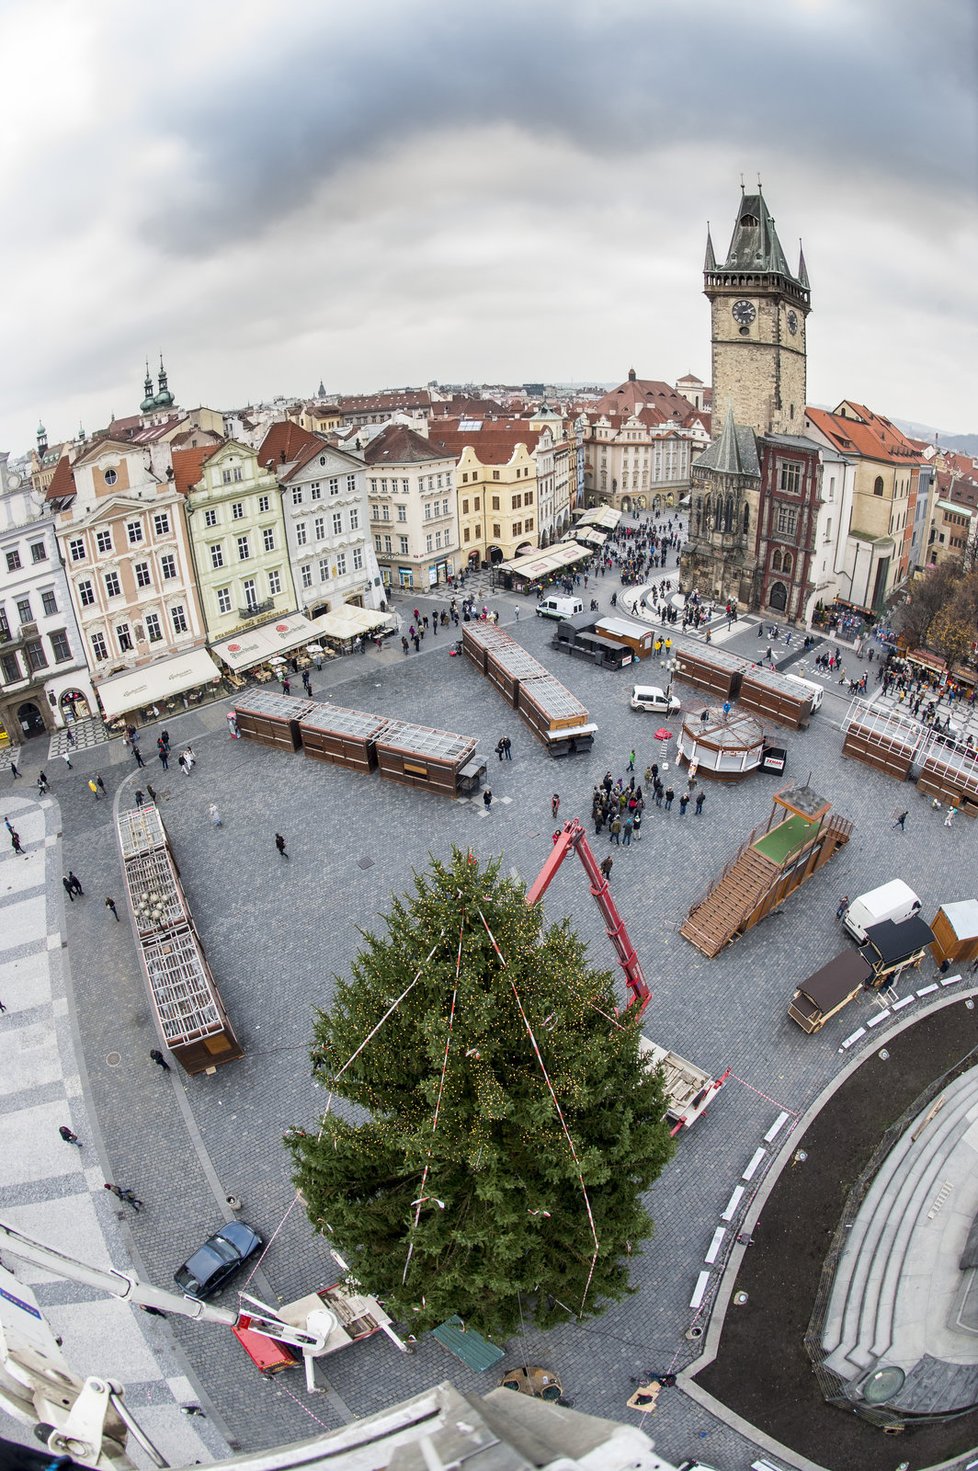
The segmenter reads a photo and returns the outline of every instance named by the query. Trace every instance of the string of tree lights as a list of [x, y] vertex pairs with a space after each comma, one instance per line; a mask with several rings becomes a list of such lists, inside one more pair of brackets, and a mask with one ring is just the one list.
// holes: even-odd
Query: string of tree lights
[[[501, 876], [499, 859], [483, 864], [455, 849], [449, 862], [434, 860], [405, 896], [393, 898], [380, 933], [363, 932], [363, 947], [337, 988], [332, 1006], [316, 1016], [312, 1054], [314, 1072], [331, 1094], [317, 1131], [295, 1126], [285, 1135], [297, 1183], [313, 1226], [339, 1248], [356, 1278], [416, 1333], [457, 1314], [485, 1334], [502, 1338], [519, 1327], [521, 1297], [543, 1325], [572, 1314], [592, 1316], [629, 1291], [627, 1257], [653, 1230], [642, 1198], [673, 1153], [661, 1081], [640, 1062], [638, 1019], [617, 1013], [613, 975], [588, 964], [585, 946], [567, 921], [546, 926], [539, 906], [528, 909], [522, 884]], [[334, 1095], [354, 1106], [344, 1118], [331, 1107]]]

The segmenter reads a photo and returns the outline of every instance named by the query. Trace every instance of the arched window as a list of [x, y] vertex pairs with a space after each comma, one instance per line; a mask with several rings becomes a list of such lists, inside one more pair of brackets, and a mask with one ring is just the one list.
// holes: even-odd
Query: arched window
[[782, 569], [785, 575], [790, 576], [793, 566], [793, 559], [790, 553], [785, 553], [783, 558]]
[[782, 555], [780, 551], [776, 550], [773, 555], [772, 560], [772, 570], [778, 572], [782, 570]]
[[778, 581], [771, 586], [769, 594], [769, 604], [772, 609], [781, 612], [785, 611], [787, 603], [787, 588], [783, 582]]
[[[700, 535], [702, 519], [702, 497], [697, 497], [694, 510], [695, 520], [695, 532], [697, 536]], [[659, 497], [655, 497], [655, 507], [658, 511]]]
[[743, 534], [747, 535], [749, 531], [750, 519], [750, 509], [748, 504], [744, 504], [743, 523]]
[[730, 533], [733, 528], [733, 502], [732, 497], [728, 495], [725, 502], [724, 531]]
[[873, 491], [874, 495], [882, 497], [884, 493], [884, 484], [882, 476], [877, 476], [874, 483], [874, 487]]

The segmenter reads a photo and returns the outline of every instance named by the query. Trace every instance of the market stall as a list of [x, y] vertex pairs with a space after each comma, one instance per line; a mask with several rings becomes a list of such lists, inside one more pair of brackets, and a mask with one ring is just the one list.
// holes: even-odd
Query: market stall
[[284, 695], [272, 690], [255, 690], [244, 691], [235, 699], [234, 712], [239, 734], [267, 745], [293, 751], [299, 750], [302, 743], [299, 727], [301, 720], [314, 708], [315, 702], [308, 699]]
[[316, 704], [306, 713], [298, 724], [304, 754], [312, 759], [325, 761], [365, 773], [375, 770], [377, 766], [376, 738], [388, 723], [385, 717], [327, 704]]

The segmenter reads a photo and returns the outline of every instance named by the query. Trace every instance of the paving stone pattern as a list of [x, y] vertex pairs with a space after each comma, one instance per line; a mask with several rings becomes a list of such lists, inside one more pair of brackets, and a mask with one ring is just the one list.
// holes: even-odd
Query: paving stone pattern
[[[191, 778], [151, 760], [155, 731], [142, 737], [150, 769], [138, 774], [120, 743], [79, 757], [74, 773], [55, 773], [51, 786], [63, 812], [66, 857], [95, 898], [66, 916], [80, 1038], [88, 1070], [88, 1095], [113, 1172], [148, 1202], [128, 1224], [147, 1272], [164, 1285], [187, 1251], [227, 1216], [226, 1194], [241, 1196], [244, 1216], [273, 1241], [251, 1290], [275, 1303], [330, 1281], [336, 1266], [294, 1202], [281, 1135], [290, 1123], [314, 1124], [326, 1100], [311, 1081], [307, 1051], [314, 1009], [329, 1004], [335, 974], [345, 974], [361, 938], [429, 857], [463, 844], [532, 880], [550, 850], [550, 794], [561, 793], [561, 817], [588, 816], [592, 786], [609, 770], [620, 775], [635, 745], [638, 771], [665, 754], [652, 735], [660, 720], [628, 708], [629, 685], [649, 670], [599, 671], [549, 648], [554, 626], [533, 616], [530, 600], [489, 595], [510, 631], [581, 698], [600, 727], [592, 753], [554, 762], [501, 696], [467, 661], [448, 657], [449, 638], [429, 634], [419, 655], [403, 656], [397, 643], [313, 671], [313, 691], [354, 707], [478, 736], [496, 799], [487, 817], [480, 802], [457, 803], [229, 738], [220, 704], [168, 721], [175, 753], [190, 738], [199, 759]], [[837, 900], [900, 874], [917, 888], [929, 919], [940, 902], [972, 893], [976, 828], [966, 823], [947, 832], [922, 796], [843, 758], [834, 701], [806, 733], [777, 732], [788, 751], [788, 779], [811, 781], [857, 827], [848, 848], [777, 913], [710, 962], [679, 937], [689, 907], [755, 826], [767, 822], [781, 778], [759, 773], [735, 787], [707, 783], [703, 817], [647, 807], [641, 843], [613, 851], [612, 887], [655, 994], [645, 1025], [651, 1036], [717, 1073], [729, 1065], [735, 1075], [705, 1117], [681, 1141], [676, 1158], [649, 1196], [657, 1234], [633, 1259], [635, 1294], [594, 1321], [527, 1335], [511, 1352], [556, 1369], [579, 1409], [625, 1419], [630, 1377], [691, 1359], [689, 1299], [720, 1213], [747, 1162], [782, 1106], [800, 1112], [842, 1064], [837, 1045], [874, 1003], [867, 997], [816, 1037], [806, 1037], [785, 1015], [793, 985], [844, 946], [834, 918]], [[128, 803], [136, 785], [154, 784], [203, 943], [247, 1055], [208, 1078], [166, 1077], [147, 1060], [156, 1040], [130, 933], [101, 907], [103, 894], [123, 895], [109, 802], [93, 803], [85, 782], [98, 759], [115, 800]], [[298, 1373], [262, 1380], [226, 1332], [171, 1320], [171, 1329], [232, 1438], [248, 1447], [271, 1445], [359, 1416], [447, 1377], [466, 1390], [490, 1388], [426, 1337], [409, 1358], [378, 1337], [327, 1361], [328, 1394], [308, 1402]], [[663, 1394], [651, 1429], [664, 1455], [701, 1455], [722, 1466], [745, 1463], [748, 1444], [677, 1390]], [[591, 944], [594, 961], [613, 967], [613, 957], [580, 867], [568, 860], [546, 897], [547, 916], [569, 915]], [[513, 762], [498, 763], [492, 749], [501, 734], [513, 738]], [[404, 612], [437, 604], [420, 598], [398, 599]], [[891, 824], [904, 804], [911, 807], [905, 834]], [[287, 836], [290, 860], [278, 858], [274, 832]], [[213, 800], [225, 824], [212, 829], [206, 814]], [[604, 611], [618, 579], [599, 583]], [[701, 696], [677, 682], [684, 704]]]

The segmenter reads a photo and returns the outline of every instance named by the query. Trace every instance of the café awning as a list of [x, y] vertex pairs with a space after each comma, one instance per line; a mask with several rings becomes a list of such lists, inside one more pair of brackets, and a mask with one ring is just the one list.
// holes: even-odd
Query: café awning
[[391, 626], [391, 615], [349, 604], [343, 604], [320, 616], [314, 620], [315, 637], [320, 638], [328, 638], [346, 640], [375, 631], [379, 628]]
[[292, 613], [278, 618], [271, 623], [247, 630], [231, 638], [212, 645], [211, 651], [234, 671], [250, 668], [269, 659], [273, 655], [286, 653], [290, 650], [315, 640], [318, 632], [316, 625], [302, 614]]
[[128, 712], [147, 707], [221, 678], [221, 674], [206, 649], [197, 649], [114, 677], [95, 685], [106, 720], [110, 720]]

